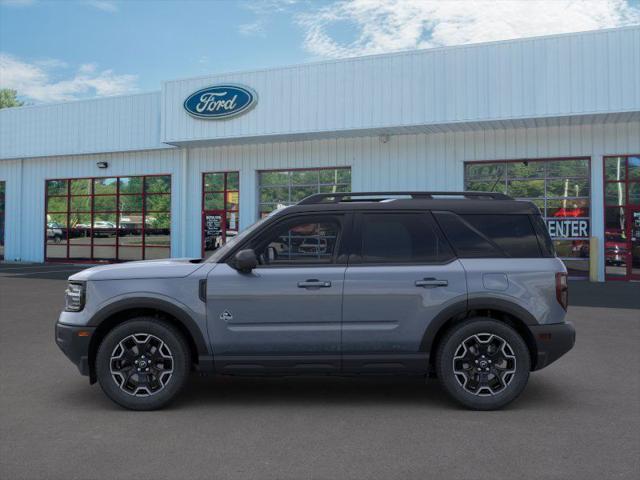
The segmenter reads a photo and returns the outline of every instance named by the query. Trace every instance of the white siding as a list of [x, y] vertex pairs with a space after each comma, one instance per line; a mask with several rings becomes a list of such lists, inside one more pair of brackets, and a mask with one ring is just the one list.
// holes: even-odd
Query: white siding
[[[549, 118], [640, 111], [640, 27], [627, 28], [574, 34], [365, 57], [267, 70], [216, 75], [166, 82], [162, 92], [162, 141], [175, 144], [202, 141], [219, 142], [230, 139], [314, 135], [318, 138], [335, 135], [341, 132], [406, 128], [434, 125], [448, 125]], [[247, 84], [258, 92], [259, 100], [255, 108], [245, 115], [223, 121], [209, 121], [190, 117], [183, 109], [183, 99], [200, 88], [222, 82]]]
[[352, 186], [354, 191], [397, 190], [462, 190], [464, 161], [582, 156], [591, 157], [592, 188], [592, 234], [603, 238], [602, 156], [606, 155], [640, 153], [640, 122], [625, 123], [474, 131], [390, 136], [389, 143], [383, 144], [378, 137], [368, 137], [215, 147], [193, 148], [188, 151], [187, 218], [185, 223], [187, 234], [186, 254], [190, 256], [199, 254], [200, 248], [202, 172], [239, 170], [241, 174], [240, 222], [243, 229], [257, 219], [257, 170], [336, 166], [350, 166], [352, 170]]
[[[6, 203], [7, 207], [6, 226], [7, 238], [5, 252], [5, 259], [39, 262], [44, 260], [45, 181], [49, 179], [87, 177], [104, 177], [124, 175], [172, 174], [172, 211], [177, 213], [181, 211], [183, 177], [180, 160], [180, 151], [174, 150], [163, 150], [66, 157], [37, 158], [20, 161], [0, 161], [0, 179], [6, 179], [7, 185]], [[172, 256], [182, 256], [182, 247], [180, 236], [173, 234], [172, 241]], [[180, 215], [174, 214], [172, 218], [172, 232], [180, 231]], [[99, 161], [106, 161], [109, 165], [108, 169], [99, 169], [95, 163]]]
[[125, 96], [0, 110], [0, 158], [12, 158], [79, 154], [166, 148], [160, 141], [160, 92], [146, 94]]

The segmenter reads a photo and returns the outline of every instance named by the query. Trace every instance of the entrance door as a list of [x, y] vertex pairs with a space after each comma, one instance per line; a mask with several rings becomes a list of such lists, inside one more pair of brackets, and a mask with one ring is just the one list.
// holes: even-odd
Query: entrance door
[[604, 162], [605, 225], [605, 271], [607, 280], [640, 280], [640, 155], [605, 157]]
[[203, 174], [202, 224], [202, 256], [206, 258], [223, 245], [228, 239], [237, 235], [239, 228], [239, 172], [212, 172]]
[[628, 223], [630, 232], [629, 233], [629, 243], [628, 247], [629, 253], [629, 259], [627, 263], [628, 267], [628, 275], [631, 280], [640, 280], [640, 206], [635, 206], [628, 209], [629, 216]]
[[228, 239], [236, 235], [238, 231], [237, 212], [227, 212], [223, 210], [207, 210], [203, 212], [203, 223], [202, 227], [203, 233], [203, 257], [208, 258], [212, 253], [225, 244]]

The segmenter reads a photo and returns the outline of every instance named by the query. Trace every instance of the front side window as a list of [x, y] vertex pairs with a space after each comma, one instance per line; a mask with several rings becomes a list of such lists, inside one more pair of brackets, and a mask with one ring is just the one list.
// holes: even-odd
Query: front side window
[[341, 228], [340, 218], [331, 216], [313, 217], [305, 216], [297, 219], [281, 223], [272, 230], [253, 247], [262, 265], [309, 265], [333, 263], [336, 255]]
[[450, 248], [434, 224], [429, 214], [423, 213], [369, 213], [361, 215], [361, 259], [363, 263], [419, 264], [432, 263], [443, 263], [451, 259], [453, 255]]
[[264, 217], [276, 209], [295, 204], [306, 197], [318, 193], [334, 193], [351, 191], [351, 168], [329, 168], [325, 169], [294, 170], [284, 171], [259, 171], [259, 206], [260, 216]]
[[170, 258], [171, 215], [171, 177], [166, 175], [71, 179], [47, 180], [46, 185], [46, 218], [45, 235], [47, 260], [72, 260], [115, 261]]

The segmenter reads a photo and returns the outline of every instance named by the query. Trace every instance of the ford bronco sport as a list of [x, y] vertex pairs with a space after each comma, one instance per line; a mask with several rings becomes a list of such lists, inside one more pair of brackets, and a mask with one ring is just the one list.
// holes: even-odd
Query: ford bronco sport
[[57, 344], [92, 384], [98, 381], [107, 396], [120, 405], [137, 411], [160, 408], [178, 395], [192, 370], [230, 375], [357, 374], [409, 374], [437, 376], [448, 394], [470, 409], [487, 410], [503, 407], [521, 394], [531, 371], [542, 369], [572, 348], [576, 337], [573, 326], [565, 321], [568, 297], [566, 268], [554, 253], [553, 246], [538, 208], [530, 202], [516, 201], [502, 194], [474, 192], [376, 192], [316, 194], [262, 219], [215, 252], [209, 259], [168, 259], [93, 267], [71, 276], [66, 292], [66, 307], [55, 326]]

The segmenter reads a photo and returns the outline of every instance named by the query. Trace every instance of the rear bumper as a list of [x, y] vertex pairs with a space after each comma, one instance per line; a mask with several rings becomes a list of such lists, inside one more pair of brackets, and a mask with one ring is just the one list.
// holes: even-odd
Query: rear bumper
[[55, 330], [55, 337], [56, 343], [62, 351], [77, 367], [82, 375], [88, 376], [90, 374], [89, 363], [89, 347], [92, 336], [96, 328], [91, 327], [80, 327], [56, 323]]
[[533, 370], [539, 370], [549, 365], [573, 348], [576, 336], [575, 329], [571, 323], [566, 323], [545, 325], [533, 326], [529, 327], [535, 339], [537, 350], [537, 358]]

